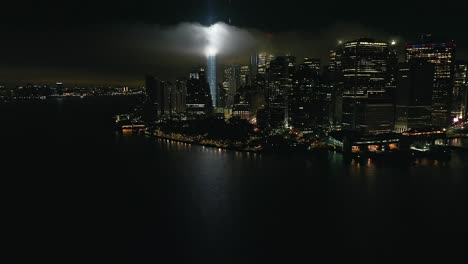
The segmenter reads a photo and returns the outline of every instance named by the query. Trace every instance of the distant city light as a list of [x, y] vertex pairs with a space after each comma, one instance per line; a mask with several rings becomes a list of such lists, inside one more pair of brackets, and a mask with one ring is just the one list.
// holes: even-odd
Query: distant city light
[[457, 117], [456, 117], [453, 119], [453, 123], [457, 123], [461, 120]]
[[396, 45], [396, 41], [394, 40], [392, 40], [391, 43], [391, 45]]
[[343, 42], [342, 40], [339, 40], [338, 43], [339, 44], [341, 45]]

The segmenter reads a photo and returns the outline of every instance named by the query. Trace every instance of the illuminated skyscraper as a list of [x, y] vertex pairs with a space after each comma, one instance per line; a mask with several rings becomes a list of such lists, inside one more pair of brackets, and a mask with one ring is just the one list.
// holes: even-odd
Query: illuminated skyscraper
[[289, 126], [289, 122], [288, 109], [289, 105], [288, 96], [292, 89], [296, 71], [295, 67], [296, 59], [294, 56], [279, 56], [271, 61], [268, 72], [266, 100], [267, 104], [267, 111], [269, 111], [270, 117], [270, 126], [273, 128], [283, 128]]
[[406, 44], [406, 59], [408, 61], [414, 58], [421, 58], [433, 64], [435, 68], [434, 71], [434, 84], [432, 96], [433, 96], [432, 101], [433, 106], [432, 121], [433, 125], [437, 127], [445, 127], [449, 125], [451, 121], [451, 114], [454, 78], [454, 67], [455, 45], [454, 41], [437, 41], [430, 35], [423, 35], [418, 42], [410, 43]]
[[266, 52], [263, 52], [258, 54], [258, 74], [263, 75], [263, 76], [266, 74], [267, 70], [269, 67], [271, 62], [274, 58], [274, 56], [273, 55]]
[[207, 79], [210, 89], [211, 96], [212, 102], [214, 107], [216, 107], [217, 99], [217, 94], [218, 90], [217, 83], [216, 58], [216, 54], [214, 53], [209, 53], [207, 57]]
[[393, 131], [394, 114], [393, 99], [387, 86], [388, 78], [389, 44], [366, 38], [355, 40], [342, 44], [342, 51], [341, 60], [343, 88], [342, 115], [342, 128], [348, 130], [353, 130], [368, 133], [383, 133]]
[[247, 65], [242, 65], [240, 69], [240, 86], [250, 85], [251, 84], [250, 67]]
[[343, 51], [342, 46], [344, 45], [340, 44], [334, 50], [330, 50], [329, 54], [328, 79], [329, 84], [331, 91], [331, 102], [329, 117], [329, 122], [332, 129], [340, 130], [342, 126], [342, 109], [343, 81], [341, 59]]
[[273, 55], [266, 52], [261, 52], [251, 56], [250, 65], [250, 69], [252, 81], [250, 82], [262, 85], [264, 85], [264, 84], [266, 80], [266, 75], [268, 70], [270, 66], [271, 61], [275, 58], [274, 57]]
[[227, 93], [227, 97], [226, 104], [227, 107], [231, 107], [234, 103], [234, 97], [236, 96], [237, 92], [241, 85], [240, 86], [241, 81], [240, 70], [241, 70], [240, 66], [236, 65], [230, 65], [226, 67], [225, 66], [223, 77], [224, 77], [223, 86]]
[[321, 67], [321, 63], [320, 59], [309, 58], [305, 57], [302, 66], [305, 67], [306, 67], [310, 70], [311, 78], [315, 80], [317, 80], [320, 74]]
[[453, 105], [452, 110], [453, 116], [457, 118], [462, 119], [466, 118], [467, 95], [468, 75], [468, 66], [467, 62], [463, 62], [459, 61], [461, 62], [456, 62], [455, 67], [454, 85], [453, 98]]
[[205, 72], [205, 68], [200, 68], [189, 74], [190, 78], [191, 79], [187, 80], [185, 89], [186, 95], [186, 101], [185, 99], [186, 107], [186, 111], [189, 116], [196, 116], [205, 115], [209, 114], [212, 110], [213, 105], [211, 99], [210, 88], [206, 78]]

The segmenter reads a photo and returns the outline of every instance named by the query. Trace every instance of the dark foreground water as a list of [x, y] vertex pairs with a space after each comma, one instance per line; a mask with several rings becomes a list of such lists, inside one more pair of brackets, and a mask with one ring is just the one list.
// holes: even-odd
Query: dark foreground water
[[312, 156], [259, 155], [226, 151], [151, 139], [140, 136], [116, 134], [113, 130], [111, 115], [131, 109], [130, 99], [108, 99], [64, 100], [0, 105], [0, 137], [1, 167], [0, 186], [1, 204], [0, 262], [59, 263], [358, 263], [410, 262], [419, 263], [436, 259], [444, 263], [466, 263], [468, 240], [467, 202], [468, 192], [468, 154], [455, 152], [450, 163], [422, 161], [416, 166], [401, 164], [384, 165], [371, 162], [360, 165], [344, 163], [340, 154], [331, 153]]

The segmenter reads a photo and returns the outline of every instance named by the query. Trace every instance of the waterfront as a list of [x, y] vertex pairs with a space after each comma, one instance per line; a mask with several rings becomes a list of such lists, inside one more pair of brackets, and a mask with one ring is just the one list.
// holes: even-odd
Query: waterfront
[[[422, 160], [415, 165], [377, 163], [370, 160], [364, 164], [346, 163], [340, 153], [326, 152], [310, 155], [255, 154], [223, 150], [130, 134], [118, 134], [113, 128], [112, 116], [130, 110], [134, 102], [124, 99], [95, 98], [1, 105], [2, 178], [2, 208], [6, 219], [2, 257], [16, 260], [27, 257], [52, 261], [98, 263], [118, 262], [147, 263], [184, 263], [189, 262], [212, 263], [319, 262], [323, 263], [366, 262], [370, 263], [439, 260], [450, 262], [456, 259], [465, 259], [466, 237], [468, 233], [466, 205], [468, 193], [468, 153], [455, 152], [450, 162]], [[453, 142], [466, 147], [466, 139]]]

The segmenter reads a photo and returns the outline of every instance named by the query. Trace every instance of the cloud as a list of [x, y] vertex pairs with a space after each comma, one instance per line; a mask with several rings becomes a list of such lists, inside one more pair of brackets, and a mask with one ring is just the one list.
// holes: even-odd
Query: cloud
[[[296, 55], [299, 63], [304, 56], [321, 58], [326, 63], [328, 51], [336, 45], [338, 39], [349, 40], [364, 36], [368, 36], [384, 41], [390, 41], [392, 35], [358, 24], [338, 23], [314, 32], [301, 31], [267, 32], [250, 28], [241, 28], [223, 23], [217, 23], [209, 27], [198, 23], [182, 23], [171, 26], [163, 26], [139, 23], [134, 24], [94, 25], [85, 27], [52, 29], [42, 28], [3, 32], [4, 37], [0, 45], [0, 68], [6, 69], [4, 76], [23, 76], [20, 80], [31, 80], [39, 76], [50, 81], [55, 78], [54, 74], [63, 79], [94, 81], [113, 83], [118, 82], [142, 82], [144, 73], [154, 73], [165, 79], [172, 79], [182, 77], [195, 65], [202, 65], [206, 62], [205, 51], [207, 46], [214, 45], [218, 51], [218, 64], [247, 64], [251, 55], [259, 51], [268, 51], [278, 55], [285, 54]], [[21, 68], [28, 69], [21, 75]], [[28, 74], [36, 69], [34, 75]]]

